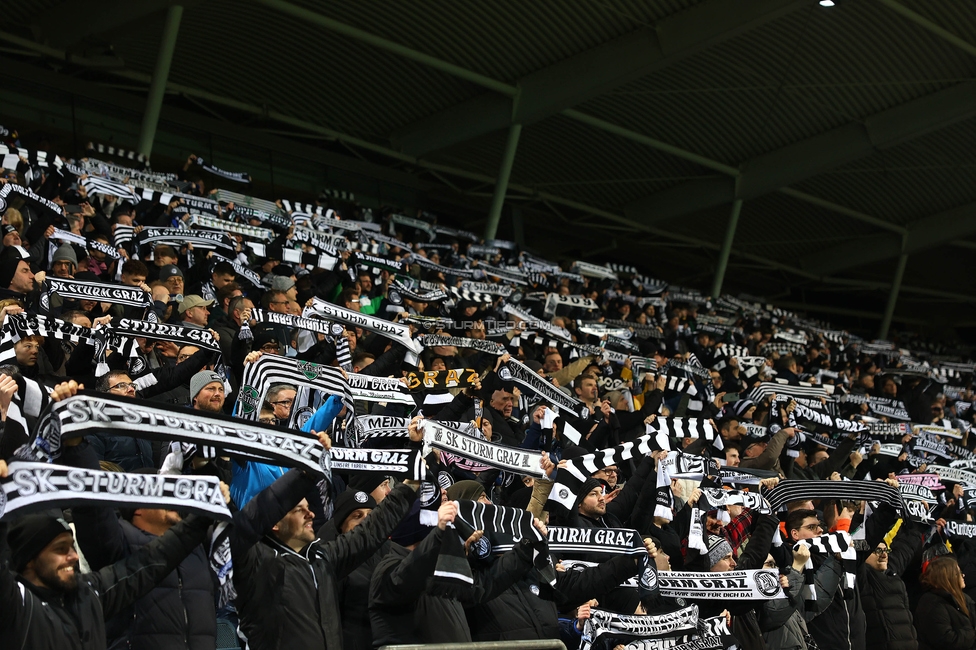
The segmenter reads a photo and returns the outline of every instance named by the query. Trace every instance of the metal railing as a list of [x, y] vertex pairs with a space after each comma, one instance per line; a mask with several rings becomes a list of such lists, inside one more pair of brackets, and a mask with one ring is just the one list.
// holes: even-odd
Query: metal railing
[[563, 642], [557, 639], [547, 639], [545, 640], [531, 640], [451, 643], [437, 644], [418, 644], [390, 645], [382, 646], [379, 650], [567, 650]]

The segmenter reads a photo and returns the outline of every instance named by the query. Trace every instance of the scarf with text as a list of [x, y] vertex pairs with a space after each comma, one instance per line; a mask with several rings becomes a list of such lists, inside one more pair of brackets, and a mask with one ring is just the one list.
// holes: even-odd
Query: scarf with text
[[544, 479], [546, 475], [541, 466], [542, 454], [539, 452], [503, 446], [487, 442], [450, 428], [439, 422], [425, 419], [422, 424], [425, 445], [476, 461], [482, 464], [519, 475], [526, 475]]
[[371, 402], [384, 402], [388, 404], [398, 404], [411, 407], [417, 406], [414, 399], [401, 379], [389, 377], [378, 377], [362, 374], [348, 373], [347, 381], [352, 395], [355, 400]]
[[417, 339], [424, 348], [443, 347], [455, 347], [478, 350], [477, 351], [500, 356], [505, 353], [505, 348], [500, 344], [492, 341], [463, 337], [455, 337], [435, 335], [422, 335]]
[[46, 414], [41, 414], [36, 437], [28, 449], [35, 460], [55, 460], [60, 454], [62, 440], [98, 433], [109, 433], [160, 442], [176, 441], [199, 446], [204, 445], [226, 450], [233, 455], [249, 460], [299, 468], [317, 475], [328, 475], [328, 457], [316, 438], [304, 432], [242, 421], [225, 415], [175, 407], [122, 396], [82, 391], [76, 395], [51, 404]]
[[94, 343], [95, 337], [92, 330], [54, 317], [39, 315], [30, 315], [23, 312], [8, 315], [0, 332], [0, 363], [14, 362], [15, 356], [14, 345], [23, 338], [34, 336], [52, 337], [59, 340], [73, 344], [77, 344], [81, 342]]
[[19, 195], [29, 203], [38, 208], [49, 216], [58, 217], [64, 217], [64, 212], [61, 206], [37, 194], [30, 189], [14, 183], [6, 183], [0, 187], [0, 214], [4, 213], [9, 206], [10, 198], [10, 194], [14, 193]]
[[549, 381], [520, 362], [513, 359], [499, 367], [498, 375], [501, 380], [514, 382], [545, 401], [564, 414], [585, 419], [590, 416], [589, 408], [582, 402], [577, 399], [567, 395], [553, 386]]
[[463, 388], [475, 386], [478, 379], [478, 373], [471, 369], [452, 369], [439, 371], [410, 372], [406, 374], [407, 389], [412, 392], [420, 392], [458, 388]]
[[40, 303], [43, 310], [50, 310], [50, 295], [56, 293], [66, 300], [89, 300], [99, 302], [105, 302], [132, 307], [142, 307], [147, 309], [152, 306], [152, 295], [139, 287], [132, 287], [100, 282], [48, 277], [44, 282], [45, 290], [41, 295]]
[[201, 475], [187, 476], [123, 473], [63, 466], [36, 462], [14, 461], [9, 464], [9, 476], [0, 481], [0, 519], [15, 513], [19, 515], [53, 508], [104, 506], [123, 508], [160, 508], [192, 512], [212, 519], [230, 520], [231, 516], [220, 489], [220, 482], [217, 477]]
[[404, 480], [422, 480], [426, 475], [426, 465], [419, 449], [400, 449], [396, 450], [378, 449], [355, 449], [335, 447], [329, 451], [331, 469], [334, 471], [379, 473], [385, 476], [396, 476]]
[[202, 157], [195, 157], [195, 164], [202, 169], [213, 175], [229, 180], [240, 183], [251, 184], [251, 178], [249, 174], [241, 172], [232, 172], [221, 169], [207, 162]]
[[787, 598], [780, 584], [778, 575], [776, 571], [760, 569], [758, 570], [743, 570], [724, 572], [666, 572], [659, 574], [660, 594], [665, 597], [704, 600], [770, 600]]
[[351, 311], [318, 298], [313, 298], [312, 304], [304, 309], [303, 316], [307, 317], [311, 314], [315, 314], [321, 317], [355, 327], [360, 327], [400, 343], [408, 350], [407, 363], [416, 364], [416, 356], [423, 352], [419, 343], [411, 338], [409, 327], [360, 313]]

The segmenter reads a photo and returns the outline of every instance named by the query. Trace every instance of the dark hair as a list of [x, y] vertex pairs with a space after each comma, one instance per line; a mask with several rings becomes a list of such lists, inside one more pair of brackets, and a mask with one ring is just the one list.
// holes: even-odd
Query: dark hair
[[223, 261], [220, 261], [215, 265], [211, 275], [232, 275], [236, 277], [236, 271], [231, 263]]
[[264, 295], [262, 300], [262, 304], [265, 309], [270, 309], [270, 305], [272, 304], [272, 301], [280, 301], [281, 297], [287, 298], [287, 294], [283, 291], [273, 290], [268, 290]]
[[244, 301], [250, 299], [245, 296], [241, 295], [243, 296], [238, 296], [231, 299], [228, 306], [228, 315], [232, 314], [234, 310], [241, 308], [241, 305]]
[[178, 257], [176, 250], [171, 246], [163, 244], [156, 246], [153, 250], [154, 258], [158, 256]]
[[741, 419], [735, 414], [730, 414], [723, 418], [718, 422], [720, 432], [725, 431], [731, 426], [734, 421], [737, 426]]
[[815, 510], [805, 509], [797, 509], [788, 513], [785, 522], [787, 537], [792, 539], [791, 533], [792, 531], [801, 529], [804, 519], [811, 518], [816, 518], [819, 522], [819, 516]]
[[97, 392], [108, 392], [115, 379], [120, 376], [128, 376], [127, 372], [123, 370], [110, 370], [109, 372], [97, 379], [95, 388]]
[[216, 292], [216, 300], [218, 305], [222, 306], [225, 300], [229, 299], [233, 292], [240, 290], [240, 286], [235, 282], [230, 282]]
[[141, 260], [129, 260], [122, 266], [122, 273], [132, 275], [140, 275], [144, 276], [148, 275], [148, 268]]

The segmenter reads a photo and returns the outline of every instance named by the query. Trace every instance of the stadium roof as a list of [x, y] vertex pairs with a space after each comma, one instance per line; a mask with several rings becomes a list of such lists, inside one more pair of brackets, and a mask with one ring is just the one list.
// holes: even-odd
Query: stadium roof
[[[165, 103], [203, 116], [336, 150], [417, 178], [428, 195], [467, 204], [483, 215], [463, 225], [484, 229], [494, 183], [507, 153], [514, 153], [500, 236], [515, 238], [520, 227], [534, 247], [552, 256], [633, 263], [673, 283], [711, 288], [734, 204], [740, 209], [723, 290], [767, 297], [783, 305], [875, 328], [902, 270], [894, 322], [966, 333], [976, 325], [976, 275], [971, 271], [976, 227], [976, 3], [947, 0], [837, 0], [828, 8], [813, 0], [552, 0], [475, 2], [470, 0], [395, 1], [187, 0], [183, 6]], [[40, 0], [9, 5], [1, 35], [4, 59], [50, 69], [75, 80], [127, 82], [124, 91], [144, 94], [156, 63], [170, 1]]]

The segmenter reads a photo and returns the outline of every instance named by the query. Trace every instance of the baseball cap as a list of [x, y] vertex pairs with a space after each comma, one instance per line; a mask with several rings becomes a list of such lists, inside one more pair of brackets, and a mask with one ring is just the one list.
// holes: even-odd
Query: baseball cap
[[161, 267], [159, 274], [159, 279], [163, 281], [171, 277], [177, 276], [183, 278], [183, 272], [178, 266], [169, 264]]
[[185, 296], [178, 309], [179, 313], [182, 314], [187, 310], [194, 307], [205, 306], [209, 306], [213, 304], [215, 300], [204, 300], [201, 296], [194, 294]]

